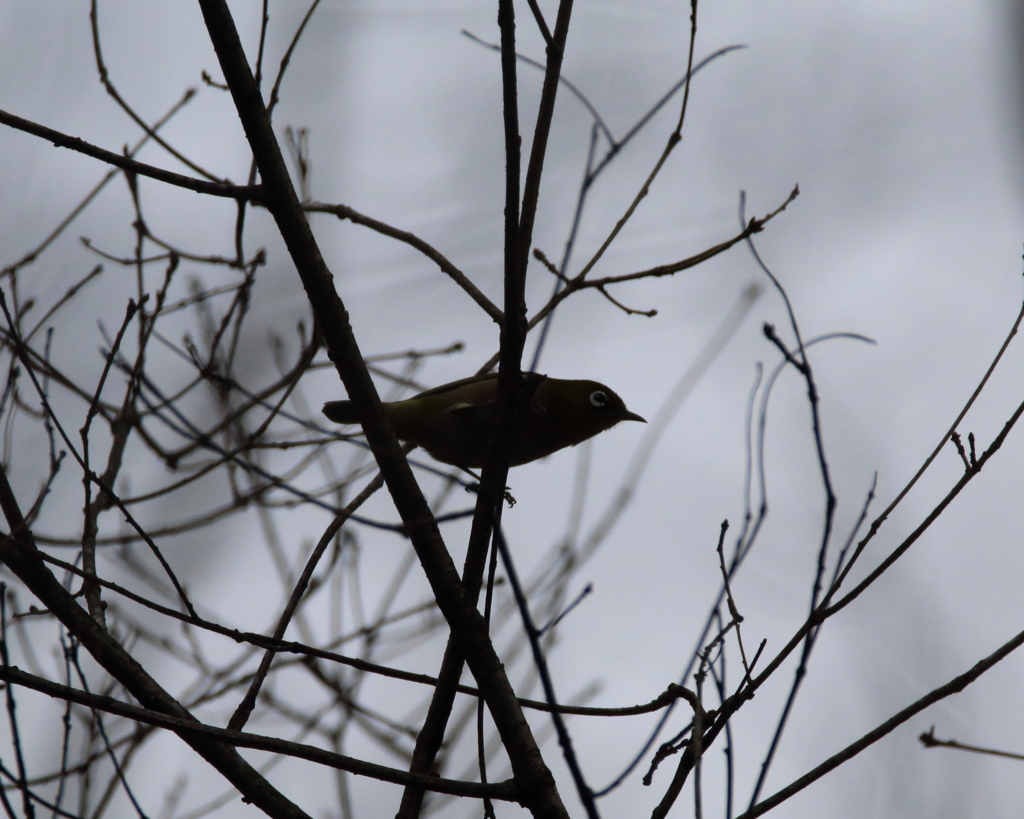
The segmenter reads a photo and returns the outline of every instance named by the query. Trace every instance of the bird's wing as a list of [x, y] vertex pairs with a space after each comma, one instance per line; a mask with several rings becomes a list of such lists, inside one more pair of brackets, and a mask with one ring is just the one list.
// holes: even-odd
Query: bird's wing
[[[443, 396], [451, 403], [443, 412], [464, 415], [470, 411], [485, 408], [492, 409], [496, 403], [498, 375], [494, 373], [466, 378], [420, 393], [411, 400], [426, 398], [437, 404], [437, 397]], [[534, 390], [547, 377], [531, 373], [524, 373]], [[536, 402], [531, 401], [531, 409], [537, 409], [532, 405]]]
[[[467, 402], [485, 403], [494, 400], [496, 394], [497, 374], [489, 374], [480, 376], [474, 376], [458, 380], [420, 393], [412, 398], [419, 398], [447, 394], [457, 390], [465, 394]], [[461, 394], [458, 400], [462, 400]]]

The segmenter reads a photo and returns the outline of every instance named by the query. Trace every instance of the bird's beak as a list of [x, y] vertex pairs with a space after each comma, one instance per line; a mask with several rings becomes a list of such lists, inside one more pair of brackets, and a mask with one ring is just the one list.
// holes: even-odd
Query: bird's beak
[[629, 411], [625, 409], [620, 412], [621, 420], [629, 420], [647, 423], [646, 419], [635, 413]]

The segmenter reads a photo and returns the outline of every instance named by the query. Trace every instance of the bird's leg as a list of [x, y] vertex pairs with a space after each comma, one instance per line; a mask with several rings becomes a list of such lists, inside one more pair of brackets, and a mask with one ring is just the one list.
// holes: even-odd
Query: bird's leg
[[[477, 483], [466, 485], [465, 490], [469, 492], [477, 493], [482, 479], [470, 469], [463, 467], [457, 467], [471, 476]], [[506, 486], [504, 489], [504, 499], [508, 504], [511, 509], [517, 502], [510, 492], [510, 487]]]

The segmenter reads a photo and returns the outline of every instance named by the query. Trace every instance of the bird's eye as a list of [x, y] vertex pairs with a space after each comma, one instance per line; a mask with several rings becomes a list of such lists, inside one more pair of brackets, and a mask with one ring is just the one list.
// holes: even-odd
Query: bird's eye
[[589, 397], [589, 400], [592, 406], [599, 408], [605, 407], [608, 403], [608, 398], [605, 392], [599, 390], [591, 393]]

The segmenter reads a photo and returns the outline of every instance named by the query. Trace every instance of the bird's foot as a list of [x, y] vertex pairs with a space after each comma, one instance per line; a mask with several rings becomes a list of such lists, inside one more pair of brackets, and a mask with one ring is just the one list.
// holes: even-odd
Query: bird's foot
[[[517, 502], [510, 492], [510, 488], [506, 486], [503, 492], [503, 497], [506, 503], [508, 503], [509, 508], [513, 507]], [[474, 483], [465, 485], [465, 490], [479, 495], [479, 483]]]

